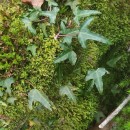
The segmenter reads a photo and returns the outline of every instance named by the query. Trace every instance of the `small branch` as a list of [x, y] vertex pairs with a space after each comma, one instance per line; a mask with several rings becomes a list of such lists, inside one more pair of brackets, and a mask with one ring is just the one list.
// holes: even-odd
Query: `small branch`
[[111, 121], [123, 108], [130, 100], [130, 95], [128, 95], [128, 97], [124, 99], [122, 103], [108, 116], [99, 126], [100, 129], [101, 127], [101, 129]]

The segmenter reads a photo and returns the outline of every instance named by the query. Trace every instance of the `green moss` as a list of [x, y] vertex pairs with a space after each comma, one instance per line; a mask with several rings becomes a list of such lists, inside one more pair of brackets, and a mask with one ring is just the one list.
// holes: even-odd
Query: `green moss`
[[74, 69], [70, 70], [73, 71], [69, 74], [71, 75], [68, 75], [67, 79], [68, 83], [69, 81], [73, 83], [77, 88], [79, 88], [84, 89], [82, 88], [88, 89], [89, 87], [89, 85], [86, 85], [85, 81], [85, 77], [87, 73], [87, 71], [91, 69], [95, 69], [97, 66], [97, 64], [99, 57], [100, 52], [98, 46], [94, 43], [91, 42], [90, 44], [89, 42], [87, 48], [83, 50], [81, 48], [80, 51], [77, 53], [79, 53], [79, 57], [77, 58], [79, 58]]
[[[86, 99], [80, 98], [79, 99], [77, 103], [77, 104], [72, 103], [74, 102], [69, 102], [67, 98], [61, 98], [56, 101], [55, 102], [56, 109], [52, 112], [50, 112], [47, 110], [42, 110], [42, 108], [38, 107], [36, 111], [36, 108], [35, 111], [31, 112], [33, 113], [32, 117], [30, 114], [29, 120], [33, 121], [35, 125], [31, 128], [34, 130], [42, 129], [49, 130], [82, 130], [87, 128], [90, 122], [91, 122], [96, 111], [97, 105], [97, 101], [96, 97], [92, 94], [90, 95], [88, 95]], [[56, 96], [55, 97], [56, 99]]]
[[[0, 51], [1, 52], [0, 57], [0, 69], [3, 76], [7, 74], [6, 73], [10, 72], [18, 66], [24, 61], [24, 57], [22, 57], [26, 55], [25, 48], [24, 44], [25, 45], [29, 43], [28, 42], [27, 39], [25, 42], [24, 38], [27, 34], [23, 24], [22, 23], [20, 18], [22, 13], [22, 11], [18, 5], [14, 6], [13, 5], [9, 6], [7, 3], [6, 6], [4, 4], [0, 5], [0, 14], [2, 18], [2, 22], [0, 24], [0, 31], [1, 29], [0, 38], [0, 42], [1, 46]], [[26, 33], [23, 33], [24, 32]]]
[[[58, 40], [54, 40], [54, 36], [58, 29], [55, 25], [51, 26], [47, 28], [48, 35], [47, 39], [44, 35], [40, 27], [37, 27], [37, 35], [33, 35], [28, 32], [21, 21], [21, 16], [26, 12], [26, 8], [23, 7], [19, 4], [12, 5], [10, 6], [2, 7], [0, 4], [0, 19], [2, 16], [2, 20], [0, 20], [0, 43], [2, 46], [0, 56], [1, 61], [0, 64], [1, 73], [0, 78], [8, 77], [8, 74], [13, 74], [16, 81], [11, 88], [12, 88], [12, 96], [16, 97], [17, 99], [14, 106], [9, 104], [6, 108], [3, 105], [0, 111], [2, 114], [10, 118], [7, 122], [10, 122], [6, 129], [11, 130], [15, 128], [20, 129], [20, 128], [25, 130], [30, 128], [33, 130], [39, 130], [43, 129], [48, 130], [85, 130], [93, 119], [95, 113], [99, 103], [97, 98], [93, 92], [89, 95], [85, 90], [84, 94], [77, 92], [76, 94], [78, 98], [77, 104], [72, 103], [65, 97], [60, 97], [58, 93], [59, 87], [55, 79], [55, 65], [52, 63], [60, 50]], [[127, 53], [126, 49], [129, 46], [127, 41], [130, 34], [129, 15], [129, 6], [127, 2], [124, 4], [119, 0], [113, 2], [109, 0], [102, 1], [100, 0], [96, 1], [92, 0], [81, 0], [81, 8], [94, 9], [101, 11], [102, 13], [99, 17], [95, 19], [95, 20], [90, 28], [94, 31], [107, 37], [113, 42], [114, 46], [111, 47], [116, 49], [113, 50], [112, 56], [118, 56], [118, 54], [124, 55], [120, 62], [121, 64], [117, 64], [121, 71], [125, 69], [124, 75], [125, 74], [128, 66], [129, 60], [129, 56]], [[88, 70], [95, 68], [99, 66], [103, 66], [105, 63], [101, 62], [101, 63], [98, 62], [101, 55], [106, 61], [111, 58], [109, 54], [110, 54], [111, 50], [108, 46], [100, 46], [101, 44], [94, 42], [89, 42], [86, 50], [82, 50], [79, 46], [74, 48], [79, 54], [78, 60], [74, 68], [67, 63], [64, 66], [64, 74], [68, 73], [67, 74], [62, 81], [62, 83], [70, 82], [79, 89], [80, 87], [84, 92], [84, 89], [88, 89], [89, 85], [86, 85], [84, 81], [85, 76]], [[43, 108], [43, 107], [36, 103], [34, 111], [29, 111], [28, 108], [27, 94], [33, 87], [39, 90], [43, 91], [47, 94], [49, 98], [54, 104], [56, 108], [51, 112]], [[32, 54], [26, 50], [28, 45], [37, 45], [36, 56], [32, 56]], [[117, 74], [115, 70], [110, 79], [105, 85], [108, 86], [113, 80], [113, 82], [118, 78], [115, 78], [116, 74]], [[7, 101], [8, 95], [4, 95], [1, 99], [5, 102]], [[66, 8], [62, 10], [64, 13], [68, 10]], [[126, 10], [121, 8], [127, 8]], [[122, 79], [120, 77], [118, 81]], [[75, 40], [74, 43], [77, 44]], [[128, 75], [128, 71], [126, 75]]]
[[[2, 47], [7, 48], [7, 50], [5, 50], [1, 53], [0, 57], [2, 60], [1, 64], [4, 64], [4, 69], [3, 67], [2, 72], [6, 78], [9, 71], [14, 77], [16, 82], [11, 86], [12, 90], [12, 96], [17, 98], [15, 105], [7, 104], [7, 107], [2, 106], [1, 111], [4, 116], [8, 117], [10, 118], [4, 121], [10, 123], [6, 126], [7, 130], [18, 129], [22, 128], [24, 130], [30, 127], [35, 130], [43, 129], [48, 130], [52, 129], [59, 130], [67, 129], [70, 130], [76, 129], [78, 130], [87, 128], [88, 124], [92, 121], [94, 114], [98, 105], [97, 101], [97, 97], [93, 94], [84, 98], [80, 96], [77, 104], [69, 102], [67, 98], [61, 98], [58, 93], [59, 85], [55, 85], [54, 81], [55, 73], [55, 69], [54, 60], [57, 54], [60, 50], [59, 45], [59, 41], [54, 40], [55, 31], [55, 27], [53, 26], [48, 27], [48, 36], [46, 39], [41, 29], [37, 27], [37, 35], [35, 36], [29, 33], [21, 21], [21, 15], [24, 13], [20, 7], [15, 5], [15, 7], [11, 4], [6, 10], [4, 15], [2, 11], [6, 9], [1, 10], [1, 15], [3, 16], [4, 20], [0, 27], [1, 29], [1, 37], [0, 41], [2, 42]], [[27, 94], [33, 87], [39, 90], [43, 91], [48, 95], [50, 99], [55, 105], [56, 109], [50, 112], [37, 104], [33, 111], [29, 111], [28, 108]], [[37, 47], [36, 52], [36, 56], [32, 56], [32, 54], [26, 49], [28, 45], [36, 45]], [[5, 94], [2, 98], [3, 102], [7, 102], [9, 95]], [[30, 122], [35, 123], [31, 126]], [[7, 24], [5, 29], [5, 21]], [[7, 68], [6, 64], [9, 65]], [[5, 59], [3, 62], [3, 58]]]
[[[44, 89], [49, 89], [49, 84], [51, 83], [54, 76], [54, 71], [55, 69], [54, 64], [53, 62], [57, 51], [59, 47], [59, 42], [55, 40], [54, 39], [53, 35], [55, 34], [53, 32], [53, 34], [49, 36], [48, 38], [36, 39], [38, 40], [40, 44], [39, 44], [36, 52], [36, 56], [32, 57], [30, 53], [28, 64], [23, 70], [22, 72], [21, 70], [21, 75], [18, 77], [25, 80], [25, 83], [30, 82], [35, 85], [32, 87], [38, 88], [36, 89], [46, 88]], [[42, 33], [40, 33], [36, 35], [38, 36], [36, 37], [40, 38], [40, 35], [42, 35]]]
[[130, 117], [129, 119], [130, 115], [130, 104], [129, 104], [124, 108], [123, 108], [122, 112], [117, 116], [115, 120], [116, 124], [116, 129], [121, 130], [129, 130], [130, 126]]

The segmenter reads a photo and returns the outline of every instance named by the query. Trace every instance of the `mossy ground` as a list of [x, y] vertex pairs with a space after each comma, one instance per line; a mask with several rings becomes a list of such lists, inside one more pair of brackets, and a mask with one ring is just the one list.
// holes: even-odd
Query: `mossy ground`
[[[9, 95], [5, 93], [2, 97], [3, 102], [7, 103], [7, 106], [2, 106], [0, 109], [0, 114], [7, 118], [1, 120], [1, 126], [5, 126], [5, 130], [20, 130], [18, 129], [24, 130], [28, 129], [37, 130], [85, 130], [93, 119], [97, 109], [99, 105], [99, 95], [95, 92], [87, 92], [89, 85], [84, 83], [84, 78], [88, 70], [99, 67], [105, 66], [112, 71], [111, 76], [113, 78], [106, 77], [105, 88], [105, 95], [108, 91], [111, 83], [114, 85], [115, 83], [120, 82], [121, 83], [124, 77], [128, 80], [130, 73], [128, 69], [130, 61], [130, 56], [127, 51], [129, 46], [130, 34], [130, 29], [129, 18], [130, 8], [129, 1], [122, 0], [117, 0], [113, 1], [107, 0], [104, 1], [100, 0], [96, 1], [90, 0], [81, 0], [81, 4], [80, 7], [83, 8], [98, 10], [102, 12], [102, 14], [96, 18], [90, 28], [94, 31], [98, 33], [103, 35], [111, 40], [113, 44], [111, 47], [107, 46], [94, 42], [90, 41], [88, 44], [88, 48], [84, 51], [80, 48], [79, 52], [80, 58], [76, 65], [77, 69], [73, 69], [68, 63], [64, 66], [64, 75], [66, 74], [62, 83], [65, 83], [71, 80], [72, 84], [76, 86], [77, 88], [81, 88], [83, 91], [76, 93], [78, 100], [76, 105], [70, 101], [65, 97], [59, 96], [59, 85], [55, 78], [55, 73], [56, 67], [53, 62], [59, 51], [61, 50], [59, 46], [60, 41], [54, 40], [54, 36], [57, 32], [57, 27], [54, 25], [47, 28], [48, 36], [47, 38], [41, 29], [37, 26], [37, 35], [33, 35], [29, 32], [27, 30], [21, 20], [21, 16], [27, 13], [27, 7], [18, 2], [5, 5], [0, 5], [0, 46], [1, 44], [0, 53], [0, 79], [4, 79], [11, 76], [15, 77], [15, 82], [12, 87], [12, 96], [16, 97], [15, 105], [8, 104], [7, 101]], [[51, 112], [43, 108], [40, 104], [36, 103], [34, 108], [32, 112], [28, 108], [28, 103], [27, 94], [32, 88], [36, 88], [42, 91], [48, 95], [50, 99], [55, 105], [55, 109]], [[120, 54], [123, 57], [120, 62], [114, 70], [110, 68], [105, 64], [108, 60], [115, 56], [119, 56]], [[27, 45], [33, 45], [34, 43], [37, 47], [36, 52], [36, 56], [33, 57], [29, 51], [27, 51]], [[59, 17], [63, 14], [65, 16], [68, 9], [62, 7]], [[117, 78], [116, 75], [122, 73], [123, 77], [122, 75]], [[107, 106], [111, 102], [106, 102], [105, 106]], [[2, 88], [0, 88], [4, 92], [6, 91]], [[110, 93], [109, 97], [112, 95]]]

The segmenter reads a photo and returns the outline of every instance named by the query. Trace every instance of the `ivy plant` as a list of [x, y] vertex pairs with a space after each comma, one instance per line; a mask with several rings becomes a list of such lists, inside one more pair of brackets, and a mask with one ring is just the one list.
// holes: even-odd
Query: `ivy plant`
[[51, 102], [45, 94], [40, 92], [40, 91], [36, 89], [32, 89], [28, 94], [28, 98], [29, 106], [30, 110], [32, 110], [32, 103], [37, 101], [41, 103], [44, 107], [51, 111], [52, 111], [51, 105], [52, 103]]
[[59, 94], [62, 96], [66, 95], [68, 98], [74, 102], [76, 102], [76, 97], [73, 92], [72, 90], [72, 86], [73, 87], [71, 83], [68, 83], [67, 85], [60, 87]]
[[[108, 39], [100, 35], [93, 32], [89, 29], [89, 27], [94, 19], [94, 16], [91, 15], [99, 15], [102, 13], [101, 12], [94, 10], [80, 10], [78, 6], [79, 2], [78, 0], [70, 1], [68, 0], [65, 5], [70, 7], [72, 11], [74, 17], [71, 19], [72, 25], [71, 27], [68, 26], [67, 17], [66, 20], [57, 20], [57, 15], [59, 11], [58, 4], [53, 0], [45, 0], [48, 2], [48, 6], [49, 6], [48, 10], [44, 11], [41, 9], [36, 9], [30, 10], [30, 12], [23, 17], [22, 20], [23, 21], [25, 25], [32, 34], [36, 34], [36, 26], [34, 26], [34, 23], [40, 23], [36, 25], [42, 26], [40, 25], [44, 25], [43, 28], [44, 32], [47, 37], [46, 30], [46, 24], [44, 23], [48, 22], [50, 24], [55, 24], [59, 25], [59, 32], [55, 35], [54, 39], [57, 40], [58, 38], [63, 39], [60, 41], [62, 41], [60, 45], [62, 50], [60, 54], [55, 58], [54, 63], [59, 66], [60, 66], [61, 61], [63, 63], [67, 60], [74, 66], [76, 63], [78, 55], [73, 48], [74, 48], [73, 41], [73, 39], [75, 39], [83, 49], [87, 47], [87, 44], [89, 40], [93, 40], [104, 44], [110, 45], [111, 43]], [[103, 85], [102, 78], [108, 71], [104, 68], [99, 68], [96, 70], [89, 70], [87, 75], [85, 79], [85, 81], [92, 80], [92, 81], [90, 89], [92, 89], [95, 85], [99, 92], [100, 93], [104, 92], [103, 91]], [[51, 105], [51, 103], [45, 94], [41, 94], [39, 90], [35, 89], [33, 89], [28, 93], [29, 103], [29, 108], [32, 109], [32, 103], [36, 101], [40, 102], [43, 106], [50, 110], [52, 110]], [[66, 95], [69, 99], [75, 102], [76, 102], [76, 98], [72, 90], [71, 91], [72, 84], [70, 83], [66, 85], [64, 85], [60, 88], [59, 93], [62, 96]], [[33, 45], [32, 46], [28, 46], [26, 50], [31, 51], [32, 55], [35, 56], [36, 54], [36, 47], [37, 46]], [[62, 70], [62, 66], [61, 65], [60, 70]], [[59, 69], [57, 73], [61, 72], [59, 71]], [[40, 19], [43, 18], [44, 16], [44, 19]]]
[[6, 91], [10, 96], [11, 92], [11, 85], [15, 82], [13, 77], [9, 77], [9, 78], [4, 79], [6, 80], [0, 80], [0, 86], [4, 87], [5, 89], [6, 87]]
[[107, 73], [108, 75], [109, 72], [104, 68], [99, 68], [96, 70], [89, 70], [85, 79], [85, 81], [93, 80], [91, 82], [90, 91], [94, 86], [94, 84], [101, 95], [103, 91], [103, 84], [102, 77]]
[[[61, 44], [63, 51], [55, 60], [55, 63], [59, 63], [67, 59], [69, 59], [70, 63], [73, 65], [75, 64], [77, 59], [76, 54], [77, 53], [73, 51], [72, 40], [73, 38], [77, 38], [82, 48], [86, 48], [87, 46], [87, 41], [90, 40], [98, 41], [99, 42], [110, 45], [112, 43], [109, 40], [104, 37], [100, 35], [90, 31], [88, 28], [88, 27], [90, 24], [94, 19], [95, 18], [91, 17], [87, 19], [81, 26], [77, 28], [71, 29], [66, 28], [64, 22], [61, 22], [61, 30], [60, 32], [56, 37], [64, 36], [63, 41]], [[67, 44], [68, 46], [64, 45]], [[74, 55], [69, 55], [72, 54]], [[70, 60], [71, 59], [73, 60]]]

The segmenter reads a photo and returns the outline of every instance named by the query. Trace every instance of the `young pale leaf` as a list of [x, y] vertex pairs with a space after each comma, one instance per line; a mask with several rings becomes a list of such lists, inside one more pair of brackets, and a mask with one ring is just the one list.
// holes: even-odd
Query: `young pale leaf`
[[36, 56], [36, 50], [37, 46], [35, 45], [31, 45], [26, 48], [28, 49], [26, 50], [31, 51], [32, 55], [35, 56]]
[[50, 23], [55, 23], [56, 17], [59, 10], [59, 8], [58, 7], [54, 7], [52, 11], [42, 11], [40, 15], [42, 16], [46, 16], [49, 17], [50, 21]]
[[113, 68], [113, 66], [114, 68], [116, 64], [122, 57], [123, 56], [119, 56], [117, 57], [112, 59], [107, 62], [107, 65]]
[[27, 27], [28, 29], [32, 34], [36, 34], [36, 31], [32, 24], [32, 21], [28, 18], [26, 17], [25, 16], [22, 20], [25, 25], [26, 29]]
[[7, 99], [7, 102], [13, 105], [14, 105], [14, 103], [17, 99], [15, 97], [11, 97]]
[[75, 15], [74, 20], [79, 26], [80, 22], [79, 22], [82, 17], [85, 17], [98, 14], [101, 14], [101, 12], [93, 10], [80, 10], [77, 6], [74, 11], [74, 15]]
[[91, 80], [92, 80], [92, 81], [91, 87], [94, 87], [92, 85], [94, 85], [95, 83], [97, 90], [98, 88], [99, 93], [102, 93], [103, 91], [103, 84], [102, 77], [106, 74], [104, 73], [108, 73], [108, 71], [104, 68], [99, 68], [96, 70], [89, 70], [87, 75], [85, 79], [86, 81]]
[[94, 18], [91, 18], [87, 20], [82, 26], [79, 32], [78, 39], [80, 43], [83, 48], [86, 48], [87, 40], [93, 40], [107, 44], [111, 44], [109, 40], [102, 36], [98, 34], [91, 32], [87, 27], [91, 22], [93, 19]]
[[72, 50], [69, 54], [69, 57], [68, 57], [71, 64], [74, 65], [75, 65], [75, 64], [77, 60], [77, 56], [75, 52], [73, 51]]
[[9, 94], [11, 94], [11, 86], [14, 82], [14, 81], [13, 77], [10, 77], [4, 80], [1, 80], [0, 82], [0, 86], [1, 86], [5, 88], [6, 88], [6, 92]]
[[68, 85], [64, 86], [61, 87], [59, 91], [59, 94], [62, 96], [66, 95], [69, 99], [75, 102], [76, 102], [76, 98], [72, 90], [71, 91], [72, 84], [69, 83]]
[[43, 93], [42, 92], [42, 95], [40, 91], [36, 89], [32, 89], [28, 94], [28, 96], [29, 100], [28, 98], [29, 106], [30, 110], [32, 110], [32, 103], [37, 101], [41, 103], [43, 106], [51, 111], [52, 111], [51, 104], [51, 103], [47, 96]]

